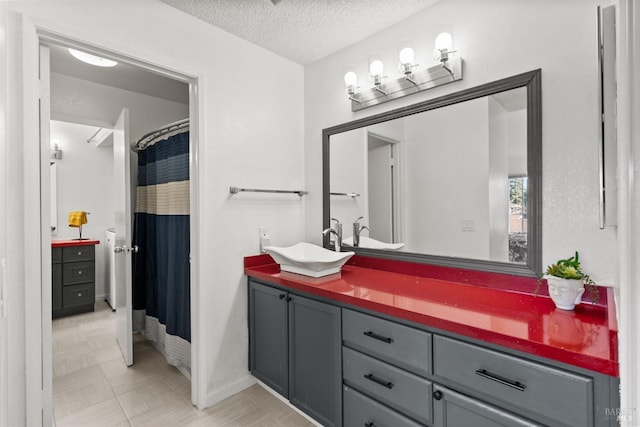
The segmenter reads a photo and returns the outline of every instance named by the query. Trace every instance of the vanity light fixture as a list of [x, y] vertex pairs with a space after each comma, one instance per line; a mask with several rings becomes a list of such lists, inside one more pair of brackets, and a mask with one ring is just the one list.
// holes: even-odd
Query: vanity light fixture
[[357, 98], [353, 97], [356, 93], [357, 85], [357, 74], [352, 71], [347, 71], [344, 76], [344, 80], [349, 96], [350, 100], [358, 102]]
[[438, 35], [435, 40], [434, 60], [443, 63], [447, 62], [454, 52], [455, 52], [452, 48], [452, 37], [449, 33], [443, 32]]
[[415, 54], [414, 50], [412, 48], [407, 46], [400, 50], [399, 54], [399, 58], [402, 71], [405, 75], [409, 75], [413, 72], [413, 68], [418, 65], [414, 64], [414, 60]]
[[404, 75], [406, 80], [410, 82], [414, 85], [417, 85], [417, 83], [413, 78], [413, 71], [414, 67], [417, 67], [417, 64], [414, 64], [414, 60], [415, 54], [414, 50], [410, 46], [406, 46], [400, 50], [399, 55], [400, 64], [400, 68]]
[[70, 54], [79, 60], [92, 65], [102, 67], [112, 67], [118, 64], [118, 62], [104, 58], [81, 51], [72, 48], [68, 48]]
[[369, 57], [369, 79], [372, 84], [371, 89], [356, 91], [358, 77], [351, 69], [343, 76], [351, 104], [352, 111], [356, 111], [398, 98], [456, 81], [462, 79], [462, 58], [453, 58], [456, 51], [452, 49], [452, 36], [448, 33], [440, 33], [436, 39], [436, 46], [434, 60], [439, 64], [420, 70], [415, 62], [415, 49], [405, 40], [399, 51], [399, 71], [402, 75], [394, 80], [383, 83], [384, 75], [384, 64], [377, 54]]
[[373, 89], [379, 92], [384, 95], [388, 94], [380, 87], [382, 83], [384, 67], [384, 63], [379, 59], [375, 59], [370, 62], [369, 69], [370, 77], [374, 85]]

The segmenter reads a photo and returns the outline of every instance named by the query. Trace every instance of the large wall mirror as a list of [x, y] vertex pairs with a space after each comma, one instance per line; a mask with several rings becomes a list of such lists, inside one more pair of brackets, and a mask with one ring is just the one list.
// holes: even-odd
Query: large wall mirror
[[[363, 255], [534, 277], [541, 273], [541, 89], [540, 70], [535, 70], [402, 108], [328, 128], [323, 131], [323, 227], [328, 228], [335, 217], [344, 225], [343, 242], [346, 248]], [[369, 228], [362, 231], [358, 247], [353, 246], [353, 222], [362, 216], [361, 224]], [[323, 245], [331, 246], [327, 235]]]

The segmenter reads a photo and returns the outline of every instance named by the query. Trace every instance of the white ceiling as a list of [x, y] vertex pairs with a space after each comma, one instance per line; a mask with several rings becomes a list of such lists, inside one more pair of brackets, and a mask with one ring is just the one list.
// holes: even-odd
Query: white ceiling
[[134, 65], [120, 62], [114, 67], [99, 67], [87, 64], [76, 59], [69, 53], [67, 48], [56, 45], [50, 45], [50, 64], [51, 72], [69, 76], [102, 84], [184, 104], [189, 104], [189, 93], [188, 84], [161, 76]]
[[406, 18], [418, 11], [433, 4], [439, 0], [243, 0], [160, 0], [165, 3], [300, 64], [309, 64], [365, 38]]
[[[340, 50], [400, 21], [440, 0], [160, 0], [169, 5], [300, 64], [308, 64]], [[111, 68], [102, 68], [86, 64], [72, 57], [66, 48], [51, 44], [51, 71], [57, 73], [177, 102], [188, 103], [188, 85], [159, 75], [133, 65], [122, 62]]]

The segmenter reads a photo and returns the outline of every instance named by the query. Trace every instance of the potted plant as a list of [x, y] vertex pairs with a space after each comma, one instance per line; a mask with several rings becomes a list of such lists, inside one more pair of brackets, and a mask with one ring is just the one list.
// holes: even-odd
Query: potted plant
[[584, 273], [581, 269], [578, 252], [576, 251], [574, 256], [567, 259], [560, 259], [555, 263], [548, 266], [545, 275], [549, 289], [549, 295], [558, 308], [565, 310], [573, 310], [576, 304], [580, 303], [583, 294], [587, 288], [592, 303], [597, 303], [599, 296], [597, 287], [589, 275]]

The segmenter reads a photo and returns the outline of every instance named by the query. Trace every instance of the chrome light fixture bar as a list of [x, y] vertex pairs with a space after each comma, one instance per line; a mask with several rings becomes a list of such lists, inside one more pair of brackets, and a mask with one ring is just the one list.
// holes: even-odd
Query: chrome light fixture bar
[[399, 70], [401, 77], [387, 81], [387, 76], [383, 74], [384, 66], [379, 53], [372, 54], [369, 58], [369, 80], [372, 85], [369, 89], [358, 91], [359, 87], [357, 83], [358, 77], [352, 70], [348, 70], [344, 77], [352, 111], [356, 111], [408, 95], [453, 82], [462, 79], [462, 59], [454, 56], [457, 50], [453, 50], [453, 40], [451, 34], [444, 32], [436, 36], [433, 60], [438, 64], [418, 71], [418, 66], [415, 62], [415, 52], [410, 39], [403, 40], [399, 52]]
[[460, 57], [444, 61], [440, 64], [421, 70], [411, 72], [395, 80], [377, 84], [373, 88], [366, 90], [362, 90], [356, 93], [350, 93], [349, 98], [351, 101], [351, 110], [355, 112], [366, 108], [429, 89], [457, 81], [462, 79], [462, 60]]

